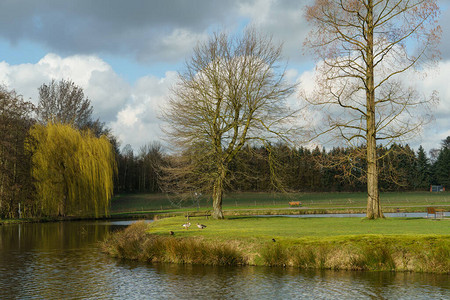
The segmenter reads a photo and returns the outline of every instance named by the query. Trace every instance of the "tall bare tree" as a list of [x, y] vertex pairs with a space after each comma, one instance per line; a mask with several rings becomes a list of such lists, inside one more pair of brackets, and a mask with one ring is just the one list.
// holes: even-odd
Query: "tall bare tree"
[[170, 176], [166, 177], [169, 188], [182, 188], [187, 191], [203, 191], [213, 195], [213, 217], [223, 219], [222, 204], [223, 193], [230, 174], [230, 164], [245, 145], [253, 141], [268, 145], [269, 141], [285, 137], [290, 132], [289, 119], [291, 115], [285, 105], [285, 98], [292, 94], [295, 86], [287, 83], [284, 78], [285, 66], [281, 61], [281, 45], [275, 45], [270, 37], [262, 35], [252, 29], [248, 29], [239, 37], [232, 37], [224, 33], [218, 33], [211, 36], [208, 41], [200, 44], [194, 50], [193, 57], [186, 63], [185, 72], [179, 74], [178, 82], [172, 90], [167, 109], [163, 112], [163, 119], [169, 124], [165, 131], [178, 155], [166, 170]]
[[436, 22], [439, 12], [436, 0], [316, 0], [314, 4], [307, 8], [306, 16], [313, 28], [305, 44], [306, 48], [314, 53], [318, 61], [316, 72], [316, 90], [302, 95], [310, 104], [318, 105], [329, 112], [325, 121], [326, 127], [321, 132], [333, 132], [354, 147], [365, 145], [366, 172], [368, 196], [367, 211], [367, 218], [383, 218], [379, 196], [377, 162], [381, 157], [376, 153], [381, 141], [386, 146], [394, 141], [415, 135], [428, 118], [421, 117], [417, 110], [424, 110], [437, 99], [435, 92], [428, 99], [407, 82], [407, 73], [423, 69], [425, 63], [437, 62], [437, 45], [439, 41], [440, 29]]
[[69, 124], [78, 129], [83, 129], [86, 127], [93, 127], [94, 130], [99, 130], [94, 127], [97, 126], [102, 125], [98, 120], [93, 122], [92, 118], [93, 108], [89, 99], [84, 94], [83, 89], [71, 81], [63, 79], [59, 81], [52, 80], [49, 84], [42, 84], [39, 88], [39, 101], [37, 111], [38, 120], [43, 124], [47, 124], [48, 122], [65, 124]]

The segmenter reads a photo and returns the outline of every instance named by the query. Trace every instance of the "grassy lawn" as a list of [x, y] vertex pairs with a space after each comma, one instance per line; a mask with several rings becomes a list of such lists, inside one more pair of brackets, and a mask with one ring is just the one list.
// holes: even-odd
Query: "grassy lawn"
[[[357, 218], [301, 218], [279, 217], [243, 217], [227, 218], [223, 220], [205, 220], [205, 218], [190, 218], [191, 226], [187, 231], [181, 227], [187, 220], [183, 217], [177, 217], [159, 220], [151, 224], [149, 232], [160, 235], [168, 235], [169, 231], [173, 231], [176, 236], [191, 237], [203, 237], [209, 239], [225, 240], [236, 239], [251, 240], [256, 239], [269, 242], [273, 238], [281, 242], [295, 243], [297, 241], [311, 241], [316, 239], [329, 238], [334, 239], [340, 236], [371, 235], [400, 235], [414, 237], [421, 235], [450, 235], [450, 220], [443, 220], [439, 221], [419, 218], [394, 218], [374, 221]], [[197, 222], [206, 225], [206, 229], [201, 230], [196, 227]]]
[[[368, 220], [357, 218], [300, 218], [278, 217], [244, 217], [229, 217], [224, 220], [207, 220], [199, 217], [190, 219], [191, 226], [188, 230], [181, 228], [187, 219], [183, 217], [165, 218], [149, 224], [138, 222], [121, 231], [117, 232], [104, 242], [103, 247], [104, 251], [115, 257], [152, 262], [165, 262], [189, 264], [287, 266], [310, 269], [356, 270], [426, 272], [450, 274], [450, 220], [437, 220], [413, 218], [401, 218], [378, 220]], [[205, 229], [197, 229], [196, 222], [206, 225]]]
[[[367, 199], [366, 193], [360, 193], [294, 193], [290, 194], [262, 193], [230, 193], [225, 195], [223, 202], [223, 210], [230, 210], [273, 209], [289, 209], [288, 201], [301, 201], [304, 209], [322, 209], [326, 208], [333, 209], [365, 208]], [[198, 204], [196, 199], [191, 199], [185, 202], [180, 203], [174, 198], [170, 198], [164, 194], [122, 194], [115, 196], [112, 200], [111, 210], [112, 214], [124, 212], [146, 212], [159, 211], [157, 212], [195, 211], [199, 208], [203, 210], [211, 209], [211, 201], [205, 198], [200, 198]], [[403, 207], [413, 212], [415, 208], [422, 208], [418, 210], [425, 211], [425, 206], [450, 206], [450, 192], [435, 193], [425, 192], [386, 192], [381, 194], [381, 198], [382, 206], [387, 209], [392, 208]]]

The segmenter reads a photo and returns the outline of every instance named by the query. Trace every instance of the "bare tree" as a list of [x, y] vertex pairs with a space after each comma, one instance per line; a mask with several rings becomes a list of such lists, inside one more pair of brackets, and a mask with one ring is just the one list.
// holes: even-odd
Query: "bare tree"
[[173, 160], [167, 168], [166, 186], [172, 189], [181, 188], [187, 191], [212, 193], [213, 205], [213, 216], [219, 219], [223, 218], [222, 205], [222, 197], [230, 172], [229, 166], [244, 145], [253, 142], [268, 145], [271, 140], [285, 138], [292, 129], [288, 120], [292, 116], [285, 106], [285, 98], [293, 93], [295, 86], [284, 82], [285, 65], [281, 63], [281, 45], [275, 45], [270, 37], [264, 36], [249, 28], [241, 37], [234, 38], [224, 33], [213, 34], [208, 41], [197, 46], [191, 59], [186, 63], [185, 72], [179, 74], [178, 83], [172, 90], [168, 105], [163, 114], [163, 119], [169, 124], [165, 131], [177, 154], [173, 156]]
[[158, 176], [159, 168], [163, 163], [163, 157], [162, 146], [160, 142], [149, 142], [139, 148], [139, 151], [137, 160], [139, 172], [138, 184], [140, 192], [159, 192], [158, 183]]
[[379, 197], [377, 161], [382, 158], [377, 154], [377, 147], [414, 136], [428, 119], [420, 114], [430, 106], [437, 98], [435, 92], [428, 98], [419, 93], [407, 80], [408, 74], [422, 69], [425, 63], [437, 62], [437, 45], [439, 41], [440, 29], [436, 22], [440, 10], [434, 0], [316, 0], [314, 4], [307, 8], [306, 16], [313, 28], [305, 44], [306, 48], [314, 52], [319, 62], [316, 72], [316, 90], [301, 94], [309, 103], [324, 108], [329, 112], [323, 124], [327, 125], [320, 132], [333, 132], [354, 147], [365, 145], [366, 174], [368, 195], [367, 218], [383, 218]]
[[33, 193], [30, 173], [31, 167], [31, 153], [28, 148], [30, 143], [29, 134], [29, 130], [33, 123], [31, 115], [34, 109], [32, 103], [23, 100], [22, 96], [17, 94], [14, 90], [9, 90], [0, 84], [0, 217], [12, 218], [17, 217], [20, 203], [22, 204], [21, 212], [25, 212], [24, 216], [29, 216], [33, 214]]
[[79, 129], [83, 129], [92, 125], [95, 130], [99, 125], [103, 125], [98, 121], [93, 121], [92, 118], [93, 108], [89, 99], [85, 97], [83, 89], [71, 81], [62, 79], [57, 83], [54, 79], [48, 84], [42, 84], [39, 88], [39, 101], [37, 111], [37, 116], [39, 121], [44, 124], [50, 122], [55, 123], [70, 124]]

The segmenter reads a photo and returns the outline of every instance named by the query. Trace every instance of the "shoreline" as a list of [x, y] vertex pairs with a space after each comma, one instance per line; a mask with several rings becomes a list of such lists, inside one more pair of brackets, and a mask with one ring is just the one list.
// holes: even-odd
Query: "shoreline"
[[[149, 219], [158, 219], [181, 216], [198, 217], [205, 217], [209, 210], [188, 210], [184, 211], [167, 212], [155, 211], [146, 211], [117, 212], [113, 213], [109, 216], [97, 217], [77, 217], [73, 216], [61, 217], [43, 217], [14, 219], [0, 219], [0, 225], [27, 223], [34, 223], [57, 222], [91, 220], [100, 220]], [[267, 216], [290, 215], [308, 215], [331, 214], [365, 214], [367, 209], [363, 207], [341, 208], [322, 208], [294, 207], [290, 208], [268, 208], [234, 209], [223, 209], [224, 216], [232, 217], [239, 216]], [[425, 212], [424, 208], [428, 206], [400, 206], [396, 207], [387, 207], [383, 208], [383, 213], [407, 213]], [[435, 205], [436, 208], [450, 208], [450, 205]], [[449, 220], [450, 218], [447, 216], [440, 220]]]
[[109, 255], [116, 258], [134, 260], [150, 263], [169, 263], [240, 266], [244, 265], [290, 267], [306, 269], [351, 270], [372, 271], [415, 272], [445, 274], [450, 274], [450, 235], [423, 234], [415, 235], [395, 235], [363, 234], [328, 237], [305, 237], [296, 239], [294, 243], [282, 238], [276, 240], [257, 236], [251, 239], [227, 238], [209, 238], [202, 236], [181, 236], [178, 232], [173, 236], [157, 233], [152, 233], [148, 224], [137, 222], [123, 230], [110, 235], [102, 244], [102, 250]]

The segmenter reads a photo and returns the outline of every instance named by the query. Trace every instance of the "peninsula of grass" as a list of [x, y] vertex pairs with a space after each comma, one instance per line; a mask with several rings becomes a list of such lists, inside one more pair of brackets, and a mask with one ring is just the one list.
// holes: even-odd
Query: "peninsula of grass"
[[[191, 227], [187, 230], [181, 227], [187, 220], [183, 217], [174, 217], [156, 221], [150, 224], [138, 222], [119, 232], [112, 234], [103, 244], [104, 251], [115, 257], [150, 262], [162, 262], [219, 265], [259, 265], [292, 267], [308, 269], [360, 270], [383, 271], [408, 271], [450, 274], [450, 220], [439, 221], [419, 218], [401, 218], [377, 220], [369, 220], [357, 218], [299, 218], [277, 217], [229, 217], [224, 220], [207, 220], [199, 217], [190, 219]], [[206, 225], [205, 229], [196, 228], [197, 222]]]

